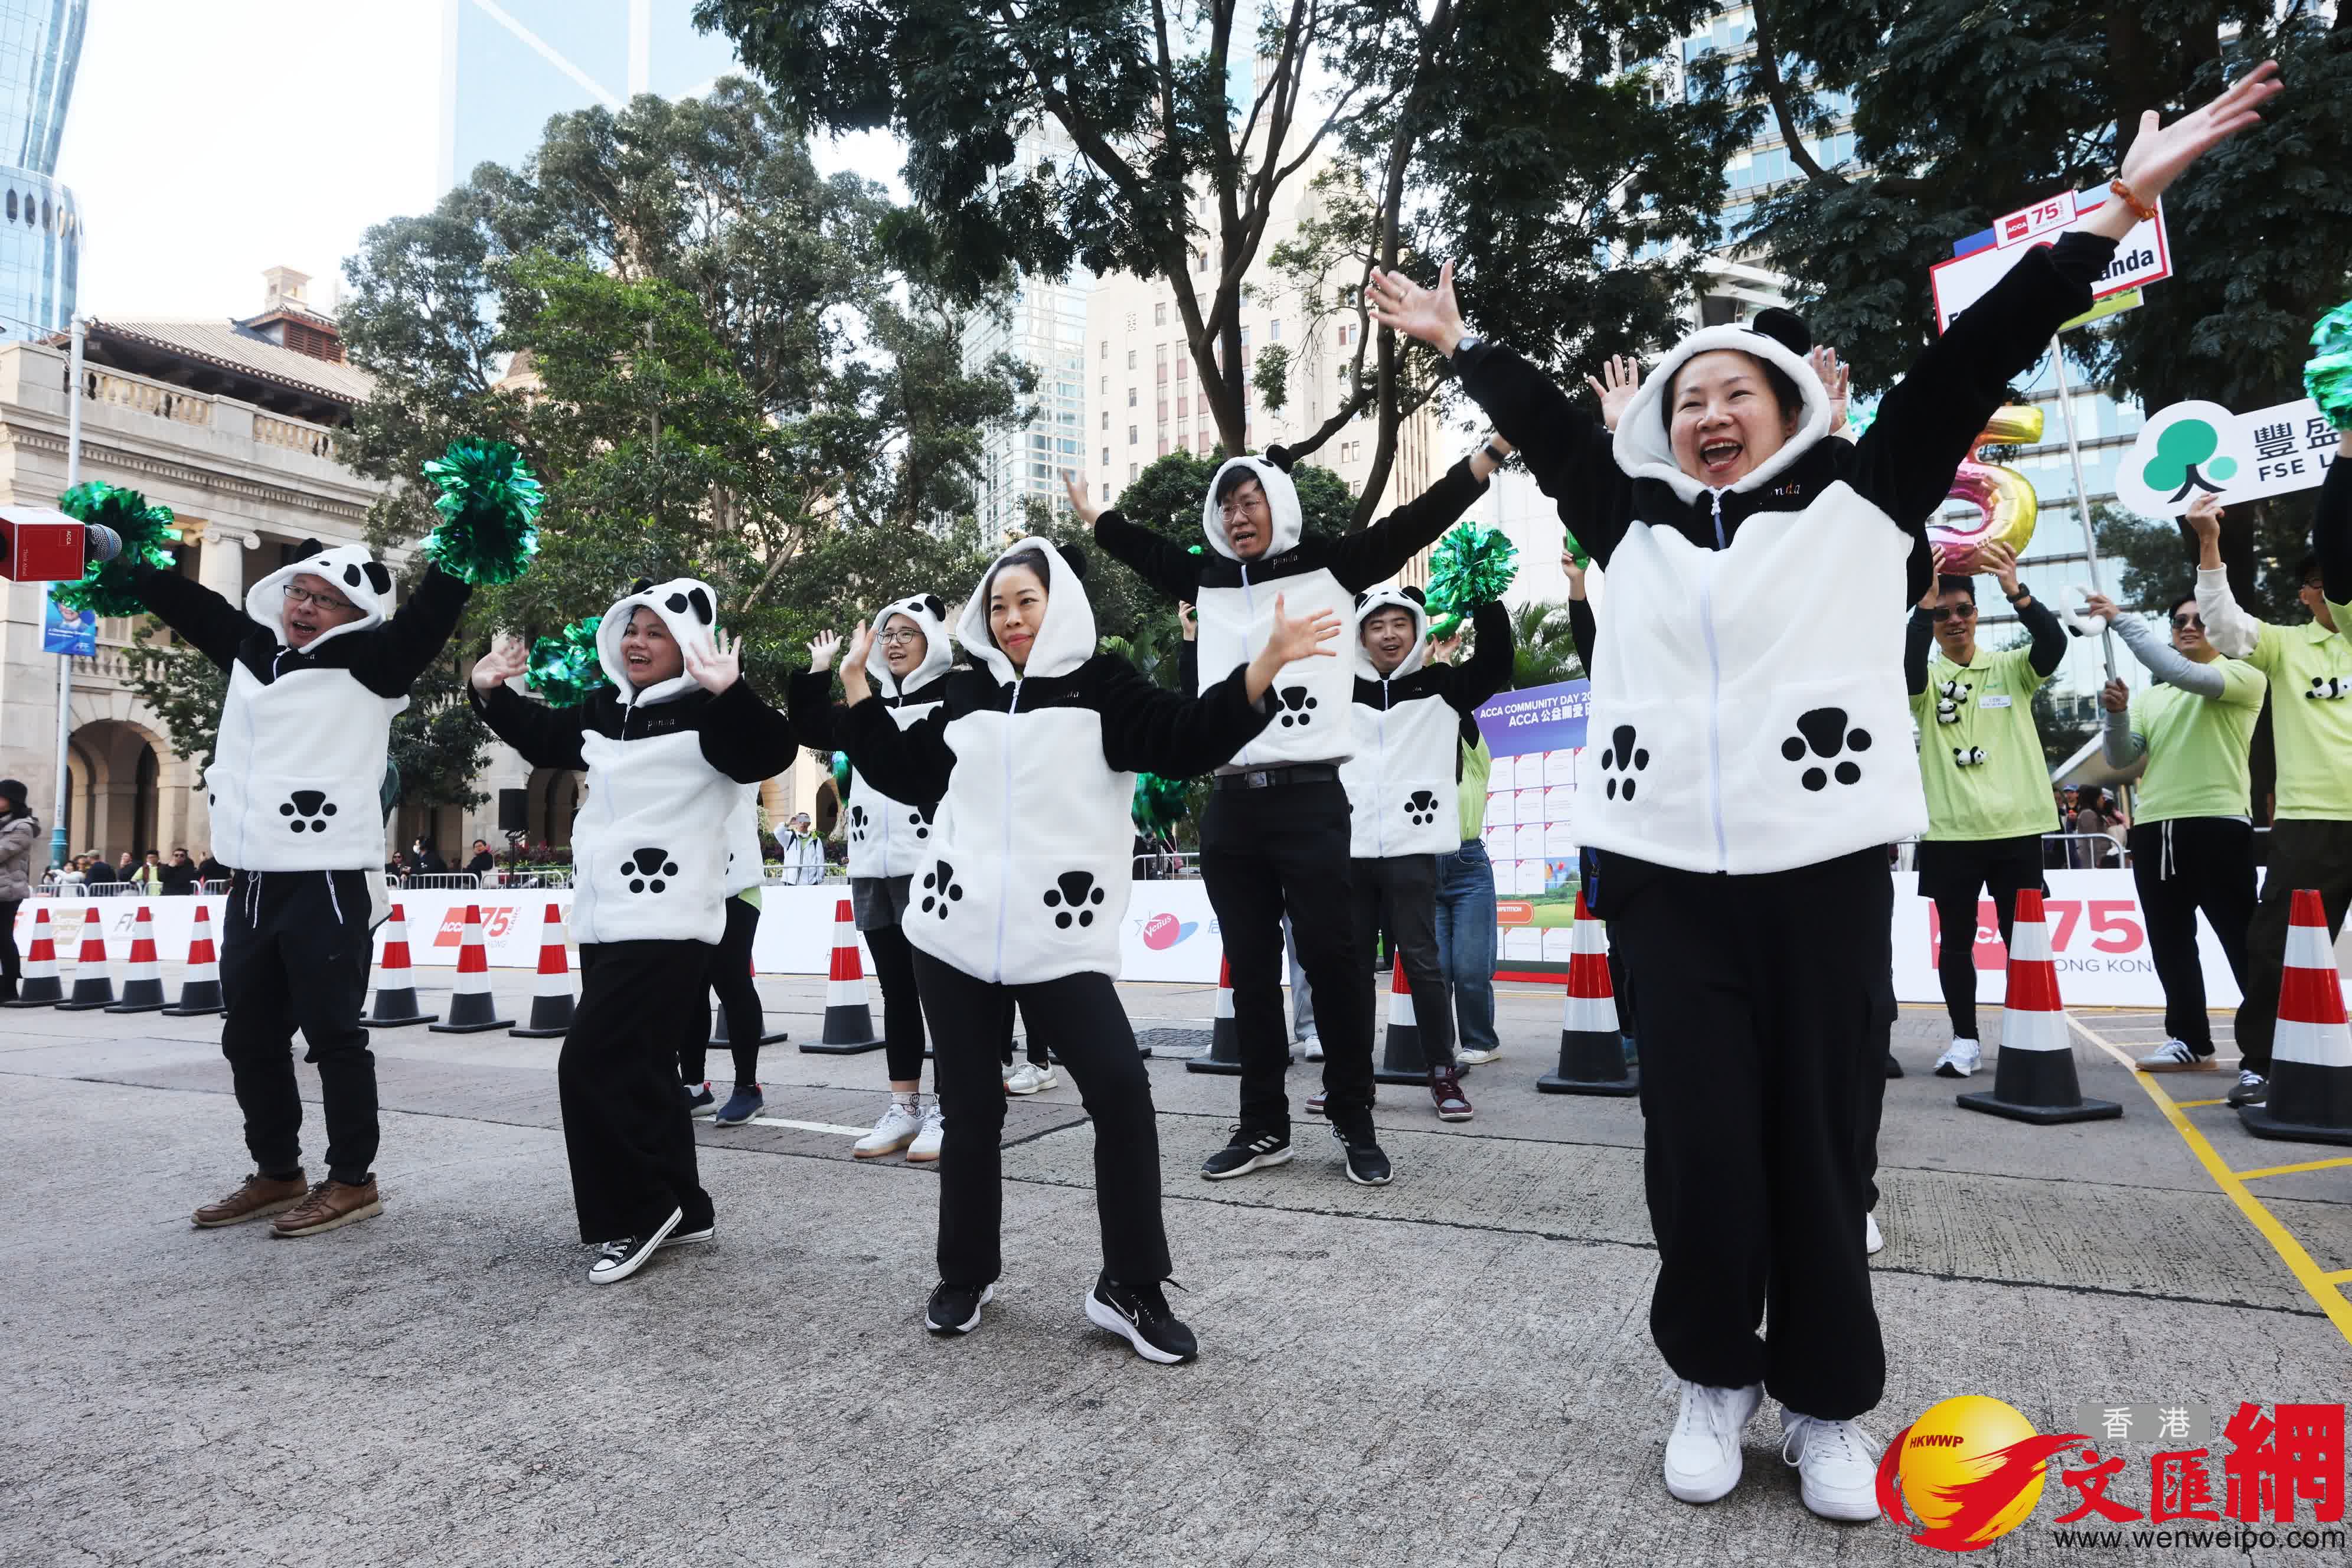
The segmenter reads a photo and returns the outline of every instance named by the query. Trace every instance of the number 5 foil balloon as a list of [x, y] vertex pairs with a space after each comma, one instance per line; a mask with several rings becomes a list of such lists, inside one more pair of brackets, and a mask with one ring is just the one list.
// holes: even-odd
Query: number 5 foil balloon
[[2033, 533], [2038, 513], [2038, 497], [2030, 480], [2012, 468], [1980, 461], [1979, 455], [1985, 445], [2024, 445], [2041, 441], [2045, 419], [2041, 406], [2010, 404], [2000, 408], [1971, 446], [1969, 458], [1960, 464], [1948, 495], [1974, 506], [1979, 514], [1974, 519], [1940, 517], [1927, 523], [1928, 539], [1949, 555], [1961, 555], [1987, 542], [2002, 543], [2021, 557]]

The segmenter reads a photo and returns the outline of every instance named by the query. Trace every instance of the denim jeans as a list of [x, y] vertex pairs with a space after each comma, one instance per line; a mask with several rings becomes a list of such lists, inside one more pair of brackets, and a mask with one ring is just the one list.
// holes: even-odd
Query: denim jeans
[[1496, 1049], [1493, 984], [1496, 936], [1496, 890], [1491, 864], [1483, 839], [1465, 839], [1455, 853], [1437, 857], [1436, 928], [1440, 959], [1453, 992], [1460, 1050]]

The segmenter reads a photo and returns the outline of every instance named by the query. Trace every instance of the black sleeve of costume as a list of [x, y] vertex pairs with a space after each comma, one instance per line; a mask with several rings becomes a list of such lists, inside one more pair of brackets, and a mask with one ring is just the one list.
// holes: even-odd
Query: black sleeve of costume
[[415, 591], [393, 616], [377, 626], [347, 638], [350, 647], [337, 656], [352, 676], [370, 690], [384, 698], [404, 698], [447, 644], [464, 613], [472, 590], [467, 583], [436, 567], [428, 567]]
[[740, 784], [759, 783], [780, 773], [791, 764], [794, 747], [793, 728], [786, 714], [764, 701], [751, 689], [747, 680], [740, 679], [709, 700], [698, 734], [702, 756], [712, 768]]
[[2064, 658], [2069, 637], [2057, 615], [2036, 595], [2024, 604], [2016, 608], [2020, 620], [2032, 636], [2028, 660], [2036, 673], [2046, 678], [2055, 673]]
[[1106, 552], [1135, 571], [1160, 593], [1187, 603], [1198, 600], [1201, 558], [1149, 529], [1127, 521], [1116, 509], [1099, 513], [1094, 526], [1094, 540]]
[[832, 701], [833, 671], [802, 671], [788, 678], [786, 696], [790, 722], [802, 745], [825, 751], [838, 750], [837, 729], [841, 710]]
[[1381, 521], [1331, 542], [1327, 563], [1336, 578], [1350, 592], [1359, 592], [1391, 578], [1423, 550], [1434, 543], [1486, 489], [1486, 482], [1474, 476], [1467, 458], [1453, 466], [1434, 485]]
[[1470, 658], [1450, 668], [1446, 684], [1445, 700], [1459, 711], [1467, 714], [1510, 685], [1513, 667], [1513, 648], [1509, 614], [1500, 603], [1479, 605], [1472, 617], [1476, 644]]
[[1187, 694], [1198, 690], [1198, 646], [1195, 638], [1185, 638], [1181, 641], [1179, 653], [1180, 689]]
[[1593, 674], [1593, 652], [1597, 647], [1597, 622], [1589, 599], [1571, 597], [1568, 604], [1572, 644], [1589, 679]]
[[2033, 248], [1918, 357], [1902, 382], [1886, 394], [1871, 426], [1853, 449], [1852, 488], [1916, 537], [1947, 498], [1951, 480], [1990, 416], [2001, 405], [2009, 382], [2032, 366], [2048, 348], [2061, 323], [2090, 309], [2090, 284], [2110, 263], [2116, 242], [2079, 232], [2063, 235], [2054, 247]]
[[1250, 703], [1245, 689], [1245, 666], [1237, 666], [1232, 674], [1195, 698], [1181, 696], [1151, 684], [1124, 660], [1107, 655], [1093, 661], [1103, 671], [1099, 700], [1105, 760], [1115, 771], [1153, 772], [1172, 779], [1197, 776], [1226, 763], [1265, 727], [1273, 715], [1270, 702]]
[[2314, 524], [2314, 547], [2320, 561], [2323, 595], [2335, 604], [2352, 602], [2352, 461], [2339, 454], [2332, 465], [2319, 492]]
[[1547, 376], [1511, 350], [1482, 342], [1457, 354], [1453, 363], [1468, 395], [1477, 402], [1501, 435], [1512, 444], [1544, 493], [1556, 502], [1564, 523], [1586, 552], [1605, 565], [1633, 519], [1632, 480], [1614, 461], [1612, 437], [1598, 419], [1577, 405]]
[[1904, 668], [1907, 692], [1915, 697], [1926, 691], [1927, 681], [1928, 652], [1933, 637], [1933, 620], [1930, 611], [1916, 608], [1906, 627], [1904, 655]]
[[131, 586], [144, 605], [173, 632], [225, 672], [232, 666], [245, 639], [258, 628], [257, 623], [216, 592], [177, 574], [142, 564], [132, 568]]
[[582, 752], [582, 736], [596, 725], [593, 719], [598, 707], [613, 700], [610, 691], [599, 692], [583, 703], [562, 709], [530, 700], [502, 684], [487, 692], [467, 683], [468, 700], [475, 712], [499, 739], [517, 751], [531, 766], [577, 771], [586, 766]]
[[902, 731], [879, 698], [870, 697], [842, 709], [835, 732], [838, 749], [845, 752], [857, 773], [883, 794], [899, 801], [936, 801], [945, 796], [956, 758], [943, 738], [954, 702], [943, 702]]

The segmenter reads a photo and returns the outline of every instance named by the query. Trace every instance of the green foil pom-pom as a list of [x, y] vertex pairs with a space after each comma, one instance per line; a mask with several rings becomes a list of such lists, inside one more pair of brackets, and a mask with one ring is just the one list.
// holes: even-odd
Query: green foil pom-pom
[[2347, 302], [2324, 316], [2314, 327], [2310, 342], [2315, 353], [2304, 369], [2306, 392], [2336, 430], [2352, 430], [2352, 302]]
[[143, 565], [164, 571], [173, 564], [168, 546], [178, 539], [170, 509], [148, 503], [141, 493], [95, 480], [73, 487], [59, 497], [58, 509], [82, 523], [104, 525], [121, 536], [122, 547], [115, 560], [100, 564], [73, 584], [57, 585], [51, 595], [57, 603], [101, 616], [121, 616], [146, 613], [145, 602], [131, 589], [136, 567]]
[[1191, 780], [1167, 778], [1152, 773], [1138, 773], [1131, 803], [1131, 818], [1140, 832], [1151, 837], [1165, 837], [1188, 813], [1193, 785]]
[[831, 753], [830, 761], [832, 774], [835, 784], [838, 800], [844, 805], [847, 803], [851, 790], [852, 770], [850, 761], [845, 752], [836, 751]]
[[583, 703], [609, 683], [602, 667], [596, 640], [602, 616], [588, 616], [569, 625], [554, 636], [537, 638], [532, 644], [525, 681], [551, 706], [569, 708]]
[[436, 567], [473, 585], [506, 584], [520, 578], [537, 548], [536, 519], [544, 502], [544, 490], [511, 443], [463, 439], [452, 442], [442, 458], [424, 464], [425, 476], [439, 491], [433, 504], [441, 520], [424, 543], [424, 555]]
[[1461, 522], [1440, 540], [1433, 554], [1427, 596], [1433, 637], [1449, 637], [1472, 609], [1499, 601], [1516, 576], [1516, 547], [1502, 531], [1475, 522]]

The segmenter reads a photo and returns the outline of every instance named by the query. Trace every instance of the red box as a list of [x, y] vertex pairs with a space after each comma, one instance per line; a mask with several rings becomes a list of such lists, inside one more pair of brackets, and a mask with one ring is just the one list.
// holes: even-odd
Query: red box
[[61, 511], [47, 508], [0, 507], [0, 576], [21, 582], [77, 581], [84, 575], [84, 525]]

